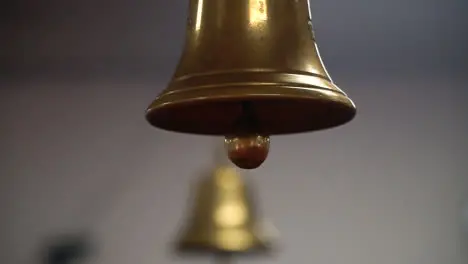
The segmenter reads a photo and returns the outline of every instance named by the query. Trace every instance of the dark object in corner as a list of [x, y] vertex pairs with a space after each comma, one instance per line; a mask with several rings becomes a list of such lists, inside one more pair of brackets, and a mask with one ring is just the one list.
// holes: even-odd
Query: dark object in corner
[[69, 236], [65, 237], [61, 237], [52, 241], [52, 243], [49, 243], [45, 250], [43, 258], [43, 264], [63, 264], [76, 263], [75, 261], [85, 259], [89, 255], [90, 251], [89, 243], [84, 237], [80, 236]]

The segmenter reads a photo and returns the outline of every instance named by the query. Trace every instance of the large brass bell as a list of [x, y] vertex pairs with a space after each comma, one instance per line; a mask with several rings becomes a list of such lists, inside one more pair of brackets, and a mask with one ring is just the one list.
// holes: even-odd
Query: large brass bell
[[217, 168], [211, 176], [203, 181], [201, 183], [195, 197], [193, 211], [190, 216], [188, 224], [183, 231], [180, 241], [178, 249], [184, 252], [203, 252], [226, 253], [246, 253], [263, 251], [270, 248], [271, 242], [267, 241], [269, 237], [265, 230], [257, 221], [257, 215], [247, 188], [240, 175], [234, 168], [227, 166], [223, 166]]
[[[266, 158], [270, 135], [297, 133], [324, 129], [341, 125], [353, 119], [357, 110], [352, 101], [332, 81], [323, 64], [318, 51], [312, 26], [308, 0], [190, 0], [185, 47], [180, 61], [170, 84], [149, 106], [146, 113], [146, 118], [153, 126], [170, 131], [198, 134], [227, 136], [226, 142], [235, 145], [236, 153], [244, 159], [239, 159], [239, 163], [244, 163], [244, 168], [254, 168]], [[244, 160], [256, 161], [247, 165]], [[247, 139], [235, 141], [239, 138]]]

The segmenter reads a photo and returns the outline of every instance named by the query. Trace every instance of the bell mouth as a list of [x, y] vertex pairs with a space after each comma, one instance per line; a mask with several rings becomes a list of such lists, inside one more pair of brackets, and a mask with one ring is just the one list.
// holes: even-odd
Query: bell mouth
[[246, 86], [229, 86], [205, 88], [201, 89], [186, 89], [171, 93], [164, 93], [149, 106], [146, 113], [146, 119], [153, 126], [167, 131], [205, 135], [225, 135], [231, 133], [235, 128], [235, 124], [242, 112], [242, 106], [243, 102], [249, 102], [264, 133], [271, 135], [290, 134], [307, 132], [326, 129], [342, 125], [352, 120], [356, 113], [355, 105], [345, 94], [340, 91], [318, 87], [290, 86], [264, 85]]
[[267, 253], [271, 251], [272, 247], [271, 243], [262, 240], [244, 230], [237, 230], [238, 232], [245, 233], [242, 237], [230, 234], [224, 239], [220, 239], [222, 233], [230, 230], [215, 231], [211, 236], [206, 233], [202, 235], [186, 237], [184, 240], [176, 244], [176, 251], [180, 253], [193, 254], [203, 254], [207, 253], [220, 254], [234, 254], [238, 255], [261, 254]]
[[194, 244], [185, 243], [183, 244], [178, 244], [176, 248], [176, 252], [184, 254], [225, 254], [247, 255], [260, 254], [266, 254], [271, 252], [271, 248], [266, 245], [261, 244], [255, 245], [246, 249], [242, 250], [229, 249], [223, 248], [213, 244], [200, 244], [192, 243]]

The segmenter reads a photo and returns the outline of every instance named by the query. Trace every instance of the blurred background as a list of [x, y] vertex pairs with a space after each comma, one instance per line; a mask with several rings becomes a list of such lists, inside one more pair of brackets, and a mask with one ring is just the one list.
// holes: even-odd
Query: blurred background
[[[2, 3], [0, 20], [0, 263], [11, 264], [41, 263], [41, 255], [55, 237], [82, 235], [96, 248], [83, 262], [102, 264], [211, 263], [210, 258], [189, 260], [175, 257], [168, 251], [168, 244], [174, 239], [180, 222], [184, 217], [190, 184], [205, 170], [214, 166], [214, 150], [222, 142], [220, 138], [176, 134], [155, 130], [144, 121], [144, 109], [170, 79], [182, 51], [188, 0], [117, 0], [45, 1], [19, 0]], [[281, 232], [281, 246], [274, 258], [241, 259], [238, 263], [393, 264], [467, 264], [468, 258], [468, 204], [468, 139], [467, 73], [468, 45], [468, 2], [464, 0], [312, 0], [311, 4], [315, 32], [323, 60], [335, 82], [354, 100], [358, 108], [357, 118], [344, 127], [309, 134], [274, 137], [269, 158], [262, 167], [245, 175], [256, 185], [262, 212]]]

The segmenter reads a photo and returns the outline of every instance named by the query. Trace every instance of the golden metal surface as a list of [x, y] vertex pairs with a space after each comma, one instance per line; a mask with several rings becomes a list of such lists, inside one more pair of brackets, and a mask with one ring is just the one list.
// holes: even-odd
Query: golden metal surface
[[200, 184], [195, 201], [195, 205], [188, 225], [183, 235], [179, 245], [181, 250], [194, 251], [202, 251], [237, 253], [253, 252], [268, 249], [270, 244], [266, 239], [267, 236], [263, 232], [257, 222], [255, 211], [246, 186], [236, 169], [228, 166], [224, 166], [216, 169], [212, 176]]
[[332, 81], [323, 64], [318, 51], [312, 27], [308, 0], [190, 0], [185, 48], [170, 85], [147, 108], [146, 118], [154, 126], [166, 130], [196, 134], [225, 135], [233, 131], [235, 121], [242, 113], [242, 102], [250, 102], [258, 119], [263, 132], [268, 135], [296, 133], [324, 129], [344, 124], [354, 118], [356, 110], [352, 101]]

